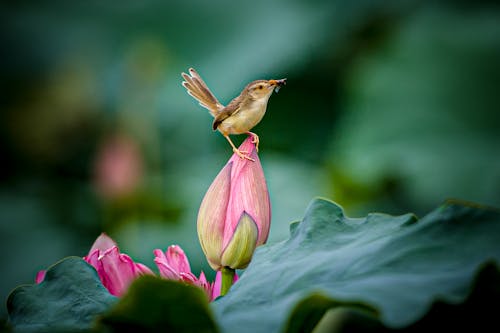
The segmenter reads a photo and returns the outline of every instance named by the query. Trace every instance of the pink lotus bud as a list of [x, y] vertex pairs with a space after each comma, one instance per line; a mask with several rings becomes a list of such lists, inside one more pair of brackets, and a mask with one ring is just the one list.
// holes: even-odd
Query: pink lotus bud
[[198, 236], [203, 250], [211, 267], [215, 270], [219, 270], [223, 267], [229, 267], [233, 269], [245, 268], [249, 263], [256, 247], [266, 242], [269, 233], [271, 214], [269, 195], [262, 167], [256, 151], [251, 135], [240, 145], [239, 150], [247, 153], [254, 161], [243, 159], [234, 154], [217, 176], [209, 188], [201, 204], [198, 215]]
[[46, 271], [47, 270], [39, 270], [41, 271], [37, 272], [35, 279], [35, 283], [39, 284], [40, 283], [45, 279]]

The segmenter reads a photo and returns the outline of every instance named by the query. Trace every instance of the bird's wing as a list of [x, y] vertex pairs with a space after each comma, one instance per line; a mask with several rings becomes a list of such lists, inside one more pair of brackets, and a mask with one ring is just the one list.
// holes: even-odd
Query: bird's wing
[[185, 73], [181, 74], [185, 81], [182, 82], [182, 84], [187, 90], [188, 94], [197, 100], [201, 106], [209, 110], [212, 116], [216, 117], [224, 107], [211, 92], [205, 83], [197, 72], [193, 68], [189, 68], [189, 75]]
[[241, 107], [241, 95], [232, 100], [227, 106], [220, 110], [218, 114], [214, 117], [213, 125], [212, 126], [214, 131], [218, 128], [219, 124], [223, 122], [226, 118], [239, 112]]

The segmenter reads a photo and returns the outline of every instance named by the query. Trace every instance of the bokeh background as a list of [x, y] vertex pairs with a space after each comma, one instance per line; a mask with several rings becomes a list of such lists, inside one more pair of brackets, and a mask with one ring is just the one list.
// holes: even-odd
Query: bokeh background
[[[271, 98], [264, 121], [254, 129], [261, 137], [260, 156], [269, 185], [273, 211], [271, 243], [287, 238], [289, 222], [300, 219], [312, 197], [320, 195], [340, 203], [351, 217], [374, 211], [398, 214], [410, 211], [421, 216], [450, 197], [500, 207], [500, 7], [497, 1], [318, 1], [297, 0], [211, 1], [130, 1], [21, 1], [0, 4], [0, 89], [1, 93], [0, 146], [0, 299], [5, 300], [12, 287], [33, 282], [36, 272], [69, 255], [83, 256], [102, 230], [117, 240], [122, 251], [154, 268], [152, 250], [179, 243], [187, 252], [195, 274], [201, 269], [213, 276], [202, 254], [196, 234], [196, 212], [207, 187], [230, 156], [231, 149], [221, 134], [212, 132], [210, 116], [182, 89], [180, 73], [194, 66], [222, 102], [227, 104], [250, 80], [288, 77], [288, 85]], [[6, 318], [6, 308], [1, 306], [0, 318]], [[242, 136], [232, 138], [239, 144]]]

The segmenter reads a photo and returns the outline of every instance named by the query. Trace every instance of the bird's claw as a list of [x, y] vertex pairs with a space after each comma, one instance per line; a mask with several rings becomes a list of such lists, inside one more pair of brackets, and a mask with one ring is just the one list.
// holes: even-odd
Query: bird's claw
[[247, 133], [252, 136], [252, 142], [255, 146], [257, 152], [259, 151], [259, 147], [258, 149], [259, 143], [259, 136], [257, 134], [250, 132]]
[[255, 162], [256, 161], [247, 154], [249, 153], [245, 151], [241, 151], [237, 149], [233, 149], [233, 152], [238, 155], [241, 159], [245, 159], [249, 160], [253, 162]]

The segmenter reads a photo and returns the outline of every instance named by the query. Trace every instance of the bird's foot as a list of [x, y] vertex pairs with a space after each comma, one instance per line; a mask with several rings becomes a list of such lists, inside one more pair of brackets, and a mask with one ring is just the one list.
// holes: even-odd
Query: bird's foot
[[233, 148], [233, 152], [238, 155], [241, 159], [245, 159], [249, 160], [253, 162], [255, 162], [255, 160], [248, 155], [248, 152], [242, 151], [238, 150], [240, 149]]
[[247, 132], [251, 137], [252, 135], [252, 143], [255, 144], [256, 150], [258, 153], [259, 147], [258, 149], [259, 143], [259, 136], [256, 134], [252, 132]]

